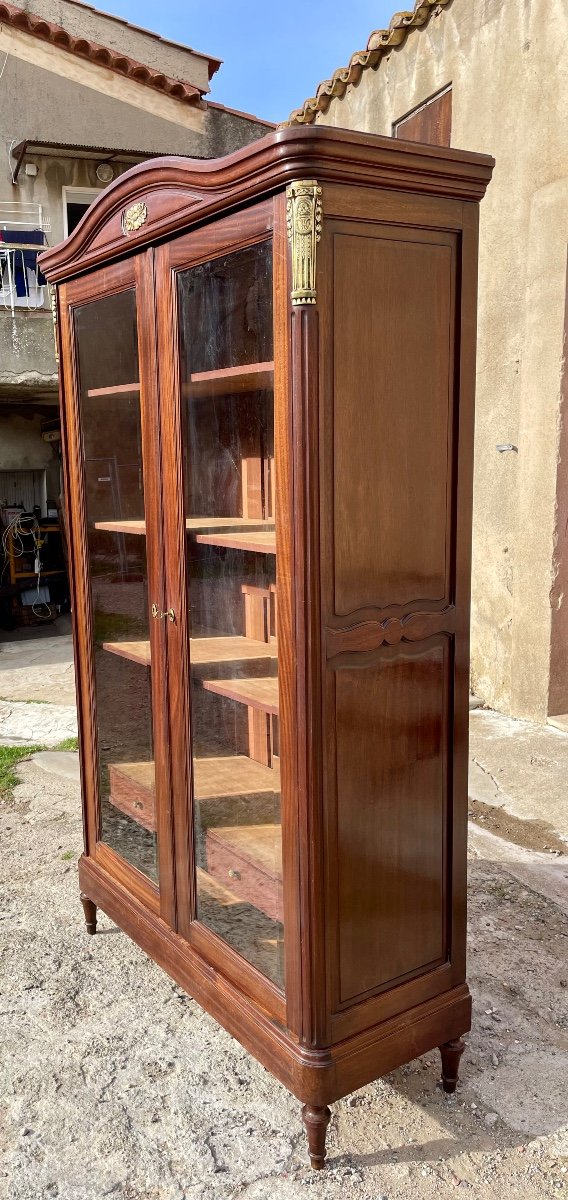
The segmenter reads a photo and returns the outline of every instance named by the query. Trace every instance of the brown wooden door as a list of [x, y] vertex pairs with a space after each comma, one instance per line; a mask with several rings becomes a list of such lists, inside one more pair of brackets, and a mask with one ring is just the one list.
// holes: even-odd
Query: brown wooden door
[[172, 781], [175, 826], [178, 931], [206, 958], [283, 1020], [285, 906], [281, 801], [282, 745], [279, 671], [280, 584], [289, 591], [289, 577], [277, 567], [280, 493], [275, 455], [275, 394], [285, 367], [275, 363], [274, 310], [279, 302], [273, 267], [273, 204], [267, 202], [173, 241], [156, 251], [156, 267], [161, 419], [167, 500], [164, 510], [166, 596], [177, 617], [168, 627], [170, 734], [175, 748]]
[[106, 268], [61, 287], [62, 364], [64, 380], [63, 424], [67, 455], [66, 491], [71, 547], [78, 700], [82, 739], [82, 765], [87, 853], [155, 911], [173, 924], [174, 908], [170, 819], [169, 748], [165, 689], [166, 669], [165, 621], [157, 615], [164, 610], [161, 482], [151, 253]]

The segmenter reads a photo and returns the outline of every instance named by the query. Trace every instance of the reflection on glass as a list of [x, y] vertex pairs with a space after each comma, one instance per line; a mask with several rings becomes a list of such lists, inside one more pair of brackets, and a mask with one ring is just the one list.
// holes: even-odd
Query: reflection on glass
[[283, 987], [283, 919], [278, 728], [279, 701], [277, 672], [272, 297], [272, 244], [265, 242], [180, 272], [178, 279], [184, 431], [184, 464], [191, 649], [191, 703], [198, 918], [279, 986]]
[[93, 618], [95, 679], [102, 826], [101, 839], [151, 879], [157, 881], [156, 834], [148, 613], [148, 598], [135, 291], [129, 290], [83, 305], [75, 310], [75, 326], [78, 348], [89, 561]]

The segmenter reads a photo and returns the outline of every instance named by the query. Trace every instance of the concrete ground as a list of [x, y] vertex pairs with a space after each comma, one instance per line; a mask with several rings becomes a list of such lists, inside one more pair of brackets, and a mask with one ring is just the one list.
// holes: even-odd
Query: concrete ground
[[[308, 1168], [298, 1103], [102, 914], [96, 938], [85, 935], [75, 867], [81, 847], [80, 803], [76, 755], [44, 753], [19, 766], [20, 782], [9, 801], [0, 802], [1, 877], [0, 967], [3, 1024], [0, 1088], [5, 1103], [0, 1123], [0, 1198], [8, 1200], [100, 1200], [108, 1196], [131, 1200], [287, 1200], [309, 1194], [317, 1200], [351, 1195], [357, 1200], [433, 1200], [467, 1192], [483, 1200], [512, 1196], [532, 1200], [568, 1195], [568, 859], [564, 853], [568, 828], [561, 801], [568, 760], [568, 736], [476, 710], [472, 714], [469, 979], [474, 998], [474, 1024], [462, 1062], [462, 1081], [455, 1097], [446, 1097], [438, 1086], [439, 1055], [429, 1054], [333, 1106], [327, 1171], [319, 1175]], [[0, 651], [0, 695], [12, 700], [5, 687]]]
[[0, 745], [13, 745], [35, 743], [54, 745], [77, 733], [73, 653], [70, 618], [64, 616], [42, 627], [26, 628], [0, 636]]
[[[538, 822], [543, 826], [541, 844], [535, 844], [535, 848], [542, 849], [558, 835], [568, 845], [568, 824], [566, 798], [568, 775], [568, 734], [549, 725], [543, 726], [506, 717], [500, 714], [477, 708], [470, 715], [470, 797], [489, 805], [503, 809], [512, 817], [531, 823]], [[547, 828], [551, 836], [547, 840]]]
[[0, 636], [0, 699], [13, 701], [57, 703], [61, 705], [75, 707], [75, 693], [71, 620], [67, 614], [42, 627], [23, 628]]

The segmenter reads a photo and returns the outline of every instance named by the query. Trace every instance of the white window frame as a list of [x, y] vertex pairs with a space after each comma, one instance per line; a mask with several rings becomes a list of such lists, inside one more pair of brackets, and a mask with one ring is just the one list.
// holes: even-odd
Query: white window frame
[[92, 203], [104, 189], [104, 185], [98, 188], [77, 187], [65, 186], [62, 189], [63, 215], [63, 230], [64, 238], [68, 237], [68, 222], [67, 205], [70, 203]]

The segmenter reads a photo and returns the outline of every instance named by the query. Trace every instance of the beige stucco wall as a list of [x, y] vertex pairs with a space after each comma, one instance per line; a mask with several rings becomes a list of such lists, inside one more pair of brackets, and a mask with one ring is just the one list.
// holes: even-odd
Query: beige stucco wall
[[0, 415], [2, 419], [2, 438], [0, 442], [0, 470], [39, 470], [47, 468], [52, 463], [57, 444], [44, 441], [41, 436], [41, 421], [51, 414], [47, 411], [41, 411], [30, 406], [13, 406], [9, 411], [0, 404]]
[[[209, 108], [204, 114], [203, 128], [199, 131], [188, 129], [108, 96], [93, 91], [77, 83], [15, 57], [8, 57], [2, 80], [3, 98], [0, 119], [0, 135], [3, 151], [0, 160], [0, 199], [47, 204], [52, 226], [49, 242], [54, 243], [63, 237], [62, 211], [62, 187], [67, 186], [102, 187], [96, 177], [96, 162], [58, 157], [56, 153], [49, 160], [39, 155], [29, 157], [38, 166], [38, 175], [33, 179], [20, 172], [16, 188], [12, 185], [8, 149], [24, 139], [80, 145], [90, 145], [160, 154], [178, 154], [210, 157], [222, 154], [226, 148], [235, 149], [267, 132], [261, 125]], [[116, 173], [127, 168], [114, 166]]]
[[[52, 246], [64, 237], [64, 188], [102, 189], [96, 177], [97, 158], [68, 157], [54, 150], [47, 155], [28, 153], [15, 185], [11, 173], [11, 149], [23, 140], [105, 147], [157, 154], [176, 154], [215, 157], [233, 151], [267, 132], [265, 124], [213, 107], [187, 105], [111, 72], [0, 22], [0, 204], [40, 205], [51, 224], [47, 240]], [[47, 466], [49, 495], [56, 496], [59, 489], [57, 445], [48, 445], [41, 439], [39, 403], [57, 412], [57, 378], [51, 312], [16, 309], [13, 314], [0, 306], [0, 465], [7, 469]], [[174, 77], [207, 88], [208, 60], [69, 0], [20, 0], [20, 6], [63, 26], [74, 35], [98, 41]], [[25, 162], [38, 168], [35, 177], [25, 173]], [[128, 167], [114, 162], [115, 177]], [[0, 221], [10, 226], [6, 211], [0, 211]]]
[[[0, 115], [0, 136], [3, 152], [0, 158], [0, 202], [42, 206], [44, 216], [52, 223], [46, 238], [52, 246], [64, 238], [64, 188], [103, 189], [96, 175], [97, 161], [56, 155], [29, 155], [27, 159], [37, 167], [37, 176], [29, 176], [21, 169], [16, 187], [12, 183], [9, 147], [25, 139], [105, 146], [159, 153], [194, 153], [205, 156], [211, 149], [211, 136], [185, 129], [109, 97], [94, 92], [53, 72], [42, 69], [11, 55], [5, 65], [2, 81], [3, 99]], [[54, 357], [51, 317], [16, 309], [14, 316], [0, 309], [0, 394], [10, 398], [51, 390], [54, 402], [57, 395], [57, 371]], [[126, 165], [114, 164], [115, 176], [127, 169]], [[47, 288], [44, 303], [49, 306]], [[4, 438], [4, 419], [0, 433]]]
[[[568, 224], [568, 8], [564, 0], [452, 0], [374, 69], [363, 72], [360, 81], [317, 118], [323, 123], [390, 135], [394, 121], [450, 82], [453, 90], [452, 145], [489, 153], [497, 159], [494, 175], [481, 208], [472, 611], [472, 684], [487, 704], [509, 713], [545, 719], [547, 714], [551, 624], [550, 591], [564, 549], [555, 529], [557, 467], [561, 414], [560, 398]], [[496, 444], [512, 442], [519, 452], [498, 454]]]
[[[200, 131], [185, 128], [61, 76], [55, 68], [48, 71], [11, 53], [3, 67], [0, 115], [0, 202], [40, 205], [51, 226], [46, 238], [51, 246], [64, 238], [64, 188], [103, 189], [96, 175], [97, 160], [57, 155], [28, 154], [26, 160], [37, 167], [36, 177], [27, 175], [23, 166], [15, 186], [12, 181], [10, 149], [25, 139], [107, 147], [159, 154], [177, 154], [213, 157], [232, 151], [266, 133], [264, 125], [213, 108], [205, 110]], [[22, 395], [22, 388], [56, 391], [57, 383], [51, 331], [38, 316], [18, 309], [13, 316], [0, 310], [0, 394]], [[115, 178], [128, 167], [113, 163]], [[35, 39], [28, 38], [31, 47]]]

